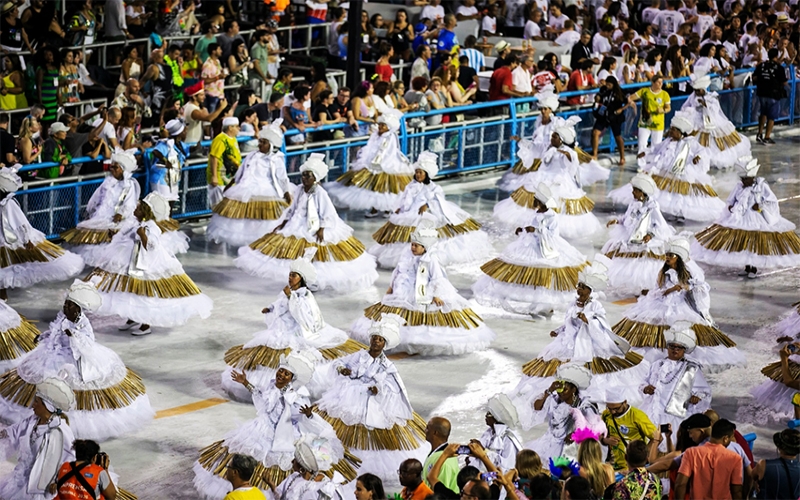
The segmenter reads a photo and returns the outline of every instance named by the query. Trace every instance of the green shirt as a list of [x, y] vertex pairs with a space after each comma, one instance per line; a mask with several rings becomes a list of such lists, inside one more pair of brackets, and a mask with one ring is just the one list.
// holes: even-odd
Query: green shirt
[[[457, 482], [457, 477], [460, 469], [457, 457], [451, 457], [446, 460], [439, 473], [438, 480], [449, 489], [454, 492], [459, 493], [459, 488]], [[430, 471], [441, 455], [443, 451], [435, 451], [428, 456], [424, 462], [422, 476], [426, 485], [432, 489], [432, 485], [429, 483], [427, 478]]]
[[202, 36], [197, 42], [195, 47], [195, 51], [199, 56], [202, 62], [204, 62], [208, 59], [209, 55], [207, 50], [209, 45], [216, 42], [216, 37], [208, 38], [206, 36]]
[[172, 60], [168, 55], [164, 55], [164, 63], [170, 67], [172, 71], [172, 81], [174, 86], [179, 88], [183, 86], [184, 80], [181, 74], [180, 68], [177, 62]]
[[[250, 53], [252, 60], [257, 60], [259, 68], [265, 76], [268, 76], [268, 67], [269, 61], [268, 46], [257, 42], [253, 46]], [[258, 73], [253, 70], [251, 73], [251, 79], [260, 79]]]

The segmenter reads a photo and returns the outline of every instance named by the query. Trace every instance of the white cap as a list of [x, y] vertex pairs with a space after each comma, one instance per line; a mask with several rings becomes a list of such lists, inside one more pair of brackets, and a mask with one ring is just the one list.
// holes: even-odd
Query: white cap
[[82, 311], [93, 312], [97, 310], [102, 304], [102, 297], [93, 284], [91, 283], [76, 279], [70, 287], [66, 298], [80, 307]]
[[158, 221], [162, 221], [167, 219], [170, 214], [170, 209], [168, 201], [160, 194], [156, 192], [150, 192], [142, 201], [150, 207], [157, 222]]
[[74, 392], [63, 380], [56, 378], [49, 378], [36, 385], [36, 396], [40, 397], [50, 412], [63, 411], [68, 411], [74, 406], [75, 400]]
[[600, 253], [595, 257], [595, 261], [589, 266], [584, 267], [578, 274], [578, 280], [590, 288], [594, 291], [603, 291], [607, 286], [608, 259]]
[[737, 159], [737, 161], [735, 165], [740, 174], [745, 177], [755, 177], [757, 174], [760, 167], [757, 159], [751, 156], [744, 156]]
[[701, 89], [706, 90], [710, 86], [711, 82], [711, 76], [705, 75], [698, 77], [694, 73], [691, 77], [691, 85], [694, 90]]
[[310, 472], [315, 473], [327, 471], [332, 467], [334, 458], [333, 455], [333, 450], [327, 439], [313, 434], [304, 434], [295, 444], [295, 451], [294, 458], [300, 466]]
[[592, 378], [591, 372], [585, 366], [575, 363], [571, 363], [567, 364], [563, 364], [558, 367], [556, 374], [556, 379], [568, 382], [573, 384], [580, 390], [584, 390], [588, 388]]
[[498, 423], [502, 423], [510, 427], [517, 427], [519, 424], [519, 420], [517, 411], [513, 403], [507, 395], [500, 393], [490, 398], [488, 402], [488, 410]]
[[414, 169], [419, 169], [425, 171], [430, 179], [433, 179], [437, 174], [439, 169], [438, 166], [438, 155], [428, 151], [424, 151], [419, 154], [416, 162], [413, 164]]
[[233, 117], [227, 117], [223, 119], [222, 125], [223, 129], [226, 127], [233, 126], [237, 126], [239, 125], [239, 121], [237, 118]]
[[0, 168], [0, 190], [1, 190], [7, 193], [13, 193], [22, 187], [22, 181], [13, 168], [3, 167], [5, 168]]
[[267, 139], [275, 148], [279, 148], [283, 145], [284, 137], [284, 132], [281, 126], [283, 121], [283, 118], [278, 118], [267, 126], [262, 129], [259, 133], [259, 139]]
[[664, 337], [666, 344], [677, 344], [683, 346], [686, 350], [686, 354], [691, 354], [695, 348], [697, 343], [696, 333], [692, 330], [692, 324], [688, 322], [678, 322], [671, 327], [664, 333]]
[[179, 119], [173, 119], [168, 122], [165, 126], [167, 133], [172, 137], [179, 135], [185, 128], [185, 124], [183, 120]]
[[559, 107], [559, 103], [558, 96], [552, 93], [543, 94], [538, 96], [539, 108], [547, 108], [552, 111], [556, 111]]
[[324, 180], [328, 173], [328, 165], [324, 162], [325, 155], [321, 153], [312, 153], [304, 163], [300, 166], [300, 172], [309, 171], [313, 173], [317, 182]]
[[436, 228], [436, 220], [426, 214], [421, 219], [411, 236], [411, 242], [416, 243], [422, 246], [427, 250], [429, 250], [438, 242], [438, 232]]
[[605, 403], [620, 404], [627, 400], [626, 391], [626, 387], [618, 386], [614, 386], [606, 388], [605, 393]]
[[632, 187], [637, 188], [649, 197], [652, 197], [654, 193], [656, 193], [658, 189], [655, 182], [650, 174], [641, 172], [636, 174], [631, 180]]
[[533, 190], [535, 198], [542, 202], [546, 207], [552, 209], [558, 205], [552, 195], [550, 188], [544, 183], [539, 183]]
[[565, 144], [570, 145], [574, 144], [576, 139], [576, 132], [574, 128], [570, 126], [561, 126], [556, 128], [554, 132], [558, 135]]
[[316, 281], [317, 275], [316, 268], [313, 266], [312, 261], [317, 251], [317, 247], [310, 246], [305, 249], [303, 257], [297, 259], [292, 262], [290, 266], [290, 271], [298, 274], [305, 280], [306, 285], [310, 285]]
[[282, 368], [292, 373], [294, 382], [301, 386], [308, 384], [312, 379], [314, 372], [314, 361], [309, 356], [302, 352], [292, 351], [287, 355], [281, 355], [278, 369]]
[[682, 111], [678, 111], [674, 115], [670, 124], [670, 126], [676, 128], [684, 134], [689, 134], [693, 131], [694, 127], [692, 121], [687, 117], [686, 113]]
[[379, 322], [373, 322], [369, 330], [369, 337], [376, 336], [382, 337], [385, 341], [385, 350], [389, 350], [399, 345], [400, 341], [400, 326], [406, 322], [400, 317], [393, 314], [384, 314]]
[[63, 124], [63, 123], [56, 121], [51, 125], [49, 129], [51, 133], [63, 132], [67, 132], [70, 130], [68, 126]]
[[678, 256], [685, 262], [689, 260], [690, 252], [690, 244], [688, 240], [684, 238], [675, 238], [669, 242], [667, 246], [666, 253], [670, 253], [674, 254]]
[[112, 154], [111, 158], [112, 164], [115, 163], [119, 165], [125, 173], [131, 173], [135, 171], [138, 167], [137, 161], [134, 155], [126, 151], [120, 150]]
[[400, 127], [400, 120], [398, 116], [394, 113], [387, 113], [381, 115], [376, 122], [385, 124], [391, 132], [397, 132]]

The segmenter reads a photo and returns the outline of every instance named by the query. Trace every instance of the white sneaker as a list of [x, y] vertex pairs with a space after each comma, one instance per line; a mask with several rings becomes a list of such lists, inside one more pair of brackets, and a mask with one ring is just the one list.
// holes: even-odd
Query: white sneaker
[[387, 211], [384, 211], [382, 214], [383, 218], [388, 219], [391, 217], [391, 212]]
[[381, 212], [374, 211], [376, 212], [368, 212], [365, 214], [365, 218], [369, 219], [374, 218], [381, 216]]
[[141, 323], [133, 322], [129, 323], [127, 323], [123, 325], [118, 328], [118, 331], [127, 331], [135, 327], [137, 327], [141, 326]]
[[738, 273], [738, 276], [742, 277], [747, 276], [750, 274], [749, 268], [744, 270], [743, 270]]
[[755, 279], [757, 276], [757, 272], [752, 272], [752, 271], [748, 273], [747, 277], [750, 279]]
[[152, 333], [152, 329], [148, 326], [145, 330], [142, 330], [138, 328], [134, 330], [131, 331], [131, 334], [135, 336], [142, 336], [147, 335]]

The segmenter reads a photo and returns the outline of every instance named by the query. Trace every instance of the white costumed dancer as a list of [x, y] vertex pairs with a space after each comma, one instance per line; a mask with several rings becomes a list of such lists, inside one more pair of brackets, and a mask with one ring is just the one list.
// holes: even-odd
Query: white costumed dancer
[[397, 134], [400, 126], [400, 120], [395, 113], [378, 117], [378, 129], [370, 137], [366, 145], [359, 150], [357, 157], [348, 170], [335, 181], [326, 183], [325, 187], [337, 207], [360, 211], [369, 210], [368, 217], [373, 217], [382, 212], [386, 215], [397, 207], [401, 193], [412, 180], [414, 171], [410, 161], [401, 151]]
[[396, 470], [399, 463], [408, 458], [415, 458], [423, 462], [430, 448], [425, 439], [425, 421], [413, 411], [408, 399], [404, 385], [394, 365], [385, 355], [384, 349], [391, 349], [400, 344], [400, 325], [395, 318], [385, 316], [381, 321], [375, 324], [371, 332], [369, 348], [340, 359], [336, 363], [340, 381], [328, 390], [318, 402], [319, 411], [331, 424], [345, 447], [362, 460], [361, 473], [372, 473], [381, 478], [385, 486], [400, 487]]
[[20, 315], [4, 301], [0, 300], [0, 376], [18, 365], [25, 355], [36, 347], [36, 340], [40, 333], [36, 326]]
[[316, 438], [312, 436], [305, 436], [295, 444], [294, 462], [292, 466], [293, 472], [277, 486], [271, 497], [280, 500], [345, 500], [344, 494], [339, 486], [327, 476], [332, 466], [334, 452], [329, 441], [323, 438]]
[[439, 239], [437, 246], [437, 255], [441, 264], [447, 266], [485, 260], [494, 251], [491, 242], [479, 223], [457, 205], [446, 200], [442, 188], [432, 181], [438, 172], [438, 155], [425, 151], [420, 154], [414, 166], [414, 181], [408, 184], [400, 197], [398, 206], [389, 219], [373, 236], [377, 244], [369, 249], [369, 253], [376, 257], [379, 266], [394, 269], [411, 240], [411, 234], [423, 216], [431, 216], [435, 218]]
[[316, 246], [317, 250], [313, 264], [316, 269], [319, 289], [332, 289], [339, 292], [361, 290], [370, 287], [378, 277], [374, 256], [366, 254], [364, 245], [353, 236], [353, 229], [340, 218], [326, 190], [318, 183], [327, 176], [328, 168], [324, 161], [324, 155], [313, 152], [301, 167], [301, 185], [296, 189], [291, 205], [284, 213], [277, 227], [249, 245], [239, 249], [239, 256], [234, 262], [239, 268], [252, 275], [274, 281], [283, 281], [289, 270], [291, 262], [302, 256], [307, 248]]
[[[697, 339], [690, 323], [678, 323], [664, 333], [667, 346], [667, 357], [656, 360], [651, 364], [649, 374], [640, 388], [644, 395], [644, 401], [640, 407], [650, 418], [655, 425], [671, 424], [673, 431], [677, 430], [681, 422], [688, 416], [708, 410], [711, 405], [711, 389], [704, 376], [702, 368], [695, 360], [685, 356], [692, 354], [697, 344]], [[663, 452], [666, 448], [666, 441], [659, 446]]]
[[558, 213], [560, 233], [564, 238], [586, 238], [601, 229], [601, 224], [592, 211], [594, 203], [581, 188], [578, 154], [574, 148], [577, 133], [571, 125], [558, 126], [551, 136], [551, 146], [545, 153], [538, 171], [529, 174], [530, 180], [512, 193], [511, 197], [496, 204], [493, 213], [493, 218], [500, 226], [510, 230], [526, 225], [535, 210], [533, 206], [535, 194], [531, 188], [543, 184], [549, 187], [556, 202], [556, 209]]
[[116, 353], [96, 342], [92, 326], [85, 315], [100, 308], [101, 296], [92, 284], [77, 280], [69, 290], [63, 309], [39, 339], [37, 347], [23, 358], [17, 367], [0, 378], [0, 405], [3, 421], [17, 421], [29, 416], [28, 406], [36, 385], [46, 379], [55, 377], [62, 378], [76, 394], [77, 404], [74, 411], [70, 411], [70, 426], [78, 438], [100, 441], [134, 432], [151, 421], [155, 415], [141, 379], [137, 374], [127, 368]]
[[641, 399], [636, 382], [643, 380], [650, 365], [640, 355], [630, 350], [630, 346], [612, 332], [606, 318], [606, 311], [599, 300], [605, 296], [601, 293], [606, 287], [606, 268], [604, 264], [608, 260], [598, 256], [603, 262], [597, 261], [580, 271], [576, 298], [566, 312], [564, 323], [549, 335], [556, 338], [540, 352], [538, 357], [525, 364], [522, 369], [523, 377], [512, 394], [512, 399], [519, 410], [519, 415], [523, 428], [528, 429], [537, 423], [538, 417], [532, 413], [528, 402], [534, 399], [551, 384], [559, 367], [569, 363], [579, 364], [592, 372], [591, 385], [582, 388], [582, 394], [594, 401], [604, 401], [606, 388], [627, 385], [626, 398], [634, 404]]
[[745, 356], [736, 347], [735, 342], [717, 328], [710, 314], [710, 286], [705, 282], [702, 270], [689, 258], [690, 250], [689, 242], [681, 237], [670, 242], [666, 250], [665, 263], [653, 283], [653, 287], [626, 311], [624, 318], [613, 327], [613, 332], [625, 339], [637, 351], [644, 354], [649, 361], [661, 358], [667, 346], [664, 336], [666, 330], [679, 322], [689, 322], [696, 335], [697, 345], [692, 358], [710, 372], [721, 371], [733, 366], [746, 366]]
[[739, 159], [736, 164], [741, 179], [727, 201], [728, 208], [714, 224], [696, 234], [692, 246], [692, 253], [696, 261], [718, 266], [743, 269], [738, 275], [755, 278], [759, 268], [791, 267], [800, 265], [800, 237], [795, 233], [796, 225], [781, 216], [778, 200], [765, 179], [757, 176], [759, 165], [757, 159], [748, 156]]
[[[639, 163], [641, 170], [651, 174], [659, 190], [656, 199], [659, 203], [662, 213], [697, 221], [711, 221], [719, 217], [725, 207], [724, 203], [718, 196], [712, 185], [713, 181], [708, 174], [710, 153], [708, 149], [701, 146], [696, 137], [692, 135], [693, 129], [692, 117], [681, 111], [674, 114], [666, 139], [646, 152], [639, 155]], [[609, 196], [616, 204], [629, 204], [632, 199], [630, 183], [609, 192]]]
[[[498, 469], [505, 472], [516, 468], [516, 455], [522, 448], [522, 440], [515, 429], [520, 425], [516, 408], [510, 399], [504, 394], [497, 394], [489, 399], [485, 422], [488, 427], [479, 439], [489, 459]], [[470, 466], [474, 461], [470, 460]]]
[[200, 451], [200, 457], [194, 466], [194, 486], [206, 499], [221, 500], [231, 491], [231, 485], [224, 477], [233, 454], [244, 454], [254, 458], [260, 463], [250, 480], [251, 485], [262, 490], [269, 490], [269, 484], [277, 485], [291, 474], [296, 441], [303, 439], [326, 439], [330, 448], [332, 466], [331, 473], [338, 472], [348, 481], [356, 478], [357, 459], [351, 456], [346, 457], [345, 451], [330, 424], [312, 411], [308, 392], [304, 386], [310, 381], [314, 372], [314, 360], [300, 353], [293, 352], [282, 359], [273, 379], [262, 385], [252, 383], [243, 372], [232, 372], [233, 380], [251, 392], [257, 413], [256, 418], [228, 433], [223, 440], [215, 442]]
[[565, 364], [558, 367], [556, 379], [545, 392], [533, 402], [533, 407], [539, 418], [547, 421], [548, 428], [544, 435], [535, 440], [525, 444], [524, 448], [536, 451], [544, 463], [562, 456], [571, 459], [577, 459], [578, 446], [575, 442], [565, 443], [578, 428], [578, 423], [590, 421], [596, 425], [603, 425], [597, 405], [581, 394], [590, 385], [592, 377], [591, 372], [585, 367], [578, 364]]
[[448, 279], [445, 271], [438, 261], [438, 250], [436, 222], [432, 217], [426, 216], [420, 221], [411, 237], [411, 241], [393, 272], [389, 287], [386, 294], [381, 301], [365, 309], [364, 315], [353, 324], [350, 331], [352, 337], [362, 342], [368, 342], [375, 321], [379, 321], [385, 313], [400, 316], [405, 324], [400, 327], [400, 343], [391, 351], [427, 355], [452, 355], [463, 354], [487, 348], [496, 335], [469, 306], [467, 300], [460, 296]]
[[718, 94], [707, 90], [711, 82], [710, 76], [706, 75], [698, 78], [692, 75], [693, 80], [691, 84], [694, 91], [686, 100], [681, 109], [694, 115], [694, 131], [701, 146], [708, 148], [710, 152], [710, 167], [720, 169], [725, 169], [735, 164], [738, 158], [751, 155], [751, 145], [749, 139], [737, 132], [735, 126], [727, 117], [721, 108]]
[[66, 245], [82, 256], [88, 265], [97, 265], [99, 256], [103, 254], [110, 244], [113, 232], [118, 232], [136, 225], [136, 219], [132, 216], [141, 195], [139, 182], [131, 177], [138, 167], [136, 159], [133, 155], [126, 152], [113, 153], [108, 175], [90, 197], [86, 209], [89, 219], [79, 222], [77, 227], [68, 230], [60, 235]]
[[207, 229], [207, 237], [216, 242], [223, 242], [237, 246], [248, 245], [260, 236], [272, 231], [291, 202], [295, 186], [291, 184], [286, 173], [285, 156], [281, 150], [284, 134], [281, 127], [282, 119], [277, 119], [259, 132], [258, 150], [250, 153], [244, 158], [242, 165], [235, 174], [234, 181], [223, 193], [222, 201], [213, 207], [213, 213]]
[[[761, 372], [768, 380], [751, 389], [751, 393], [758, 405], [771, 410], [776, 413], [776, 420], [787, 418], [800, 419], [800, 343], [792, 342], [796, 334], [796, 330], [789, 336], [781, 336], [777, 342], [790, 342], [782, 346], [780, 353], [780, 360], [769, 364], [762, 368]], [[792, 315], [797, 316], [796, 310]]]
[[535, 314], [565, 307], [574, 297], [574, 291], [578, 281], [578, 272], [589, 263], [585, 257], [560, 236], [559, 229], [561, 221], [553, 210], [555, 203], [547, 186], [541, 183], [533, 191], [533, 203], [529, 218], [516, 231], [517, 239], [506, 247], [500, 256], [484, 264], [481, 269], [485, 275], [480, 277], [472, 287], [475, 300], [481, 304], [521, 314]]
[[169, 214], [169, 203], [160, 195], [154, 192], [147, 195], [137, 206], [133, 213], [137, 223], [114, 236], [110, 245], [99, 259], [97, 266], [87, 277], [86, 281], [95, 280], [99, 282], [98, 289], [103, 297], [103, 302], [96, 314], [103, 316], [117, 315], [128, 320], [121, 330], [131, 330], [132, 335], [145, 335], [151, 333], [151, 326], [169, 327], [185, 324], [192, 316], [209, 317], [213, 308], [213, 301], [202, 292], [185, 272], [180, 262], [161, 242], [162, 234], [155, 221]]
[[41, 282], [60, 281], [74, 277], [84, 269], [84, 261], [80, 256], [65, 250], [59, 246], [46, 240], [45, 235], [31, 225], [15, 197], [16, 191], [22, 186], [22, 182], [15, 169], [10, 167], [2, 167], [0, 174], [0, 299], [7, 300], [7, 289], [26, 288]]
[[630, 182], [633, 198], [623, 216], [608, 222], [607, 226], [611, 227], [609, 239], [602, 248], [602, 253], [610, 259], [608, 274], [610, 287], [620, 292], [638, 295], [645, 289], [651, 288], [653, 278], [664, 265], [663, 253], [667, 243], [674, 235], [675, 231], [666, 221], [660, 211], [659, 204], [655, 199], [658, 189], [650, 174], [638, 173]]
[[234, 369], [241, 371], [256, 385], [263, 386], [274, 377], [282, 356], [290, 352], [311, 351], [309, 355], [313, 356], [316, 366], [313, 379], [305, 384], [314, 399], [318, 398], [339, 376], [329, 368], [330, 363], [337, 358], [359, 351], [367, 346], [350, 339], [344, 331], [333, 327], [325, 322], [320, 309], [309, 287], [316, 285], [317, 273], [310, 259], [316, 249], [310, 246], [308, 255], [291, 263], [287, 286], [278, 294], [277, 300], [262, 311], [267, 328], [255, 334], [252, 340], [243, 345], [234, 346], [225, 353], [225, 361], [229, 365], [222, 375], [222, 386], [234, 399], [251, 402], [251, 392], [231, 379]]
[[0, 431], [0, 459], [5, 459], [17, 453], [18, 461], [13, 471], [0, 480], [0, 498], [12, 500], [54, 500], [57, 474], [62, 464], [75, 459], [73, 444], [75, 438], [64, 414], [75, 405], [75, 396], [65, 382], [59, 379], [51, 378], [40, 382], [29, 397], [33, 414]]

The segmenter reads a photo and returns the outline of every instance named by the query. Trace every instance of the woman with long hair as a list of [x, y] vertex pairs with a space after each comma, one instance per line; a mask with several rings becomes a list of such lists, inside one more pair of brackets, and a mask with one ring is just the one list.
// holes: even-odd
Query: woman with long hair
[[396, 55], [406, 61], [412, 61], [412, 42], [415, 37], [414, 27], [410, 24], [408, 13], [404, 8], [396, 10], [394, 22], [389, 22], [388, 37]]
[[578, 462], [580, 466], [579, 476], [586, 478], [589, 482], [593, 493], [598, 497], [602, 498], [606, 488], [615, 482], [615, 476], [613, 468], [610, 464], [604, 463], [602, 447], [598, 441], [590, 438], [581, 442], [578, 449]]
[[629, 84], [641, 82], [643, 79], [637, 68], [637, 65], [639, 60], [637, 51], [633, 50], [628, 50], [623, 57], [623, 63], [617, 72], [617, 78], [620, 84]]
[[136, 116], [135, 108], [131, 107], [126, 107], [121, 110], [121, 117], [118, 123], [116, 134], [122, 149], [125, 150], [131, 149], [136, 144], [135, 129], [134, 131]]
[[318, 102], [318, 97], [321, 92], [325, 90], [331, 90], [327, 81], [326, 68], [324, 64], [320, 62], [313, 62], [311, 67], [309, 85], [311, 89], [310, 96], [312, 103]]
[[20, 69], [19, 57], [4, 56], [3, 61], [2, 86], [0, 86], [0, 109], [7, 110], [23, 109], [28, 107], [28, 102], [25, 93], [25, 83], [22, 71]]
[[601, 67], [597, 74], [596, 79], [599, 85], [603, 85], [607, 77], [615, 75], [617, 67], [617, 59], [612, 56], [605, 56], [601, 63]]
[[18, 137], [17, 146], [20, 153], [20, 164], [25, 165], [39, 162], [43, 148], [42, 147], [43, 140], [41, 136], [41, 125], [37, 119], [29, 116], [23, 119]]
[[592, 133], [592, 156], [597, 160], [599, 141], [606, 128], [611, 128], [616, 144], [619, 155], [619, 166], [625, 166], [625, 146], [622, 134], [622, 126], [625, 120], [625, 111], [636, 106], [633, 102], [629, 101], [624, 94], [615, 76], [608, 76], [595, 97], [595, 107], [593, 113], [595, 117]]
[[145, 66], [143, 61], [139, 56], [138, 48], [132, 45], [128, 47], [125, 56], [125, 58], [122, 63], [119, 83], [115, 91], [115, 97], [125, 91], [127, 81], [131, 78], [139, 79]]
[[245, 86], [249, 84], [249, 70], [253, 67], [253, 63], [250, 57], [244, 40], [240, 39], [236, 39], [231, 46], [231, 53], [228, 59], [228, 68], [230, 72], [227, 83], [228, 85]]
[[[471, 99], [479, 89], [474, 85], [468, 89], [464, 89], [458, 81], [459, 73], [459, 66], [449, 66], [443, 73], [443, 83], [446, 91], [448, 91], [454, 104], [459, 105], [465, 105], [473, 103]], [[445, 80], [449, 83], [444, 84]]]
[[651, 80], [653, 76], [658, 75], [662, 73], [662, 68], [661, 63], [663, 54], [660, 48], [654, 48], [647, 53], [643, 66], [644, 76], [647, 80]]
[[365, 473], [358, 477], [356, 482], [355, 495], [356, 500], [383, 500], [387, 499], [384, 489], [382, 480], [376, 475], [369, 473]]
[[388, 42], [382, 41], [378, 47], [378, 59], [375, 68], [375, 74], [379, 76], [380, 80], [386, 82], [390, 83], [396, 79], [396, 77], [390, 63], [391, 59], [394, 55], [394, 49]]
[[78, 69], [74, 62], [74, 51], [70, 49], [62, 50], [63, 57], [60, 68], [60, 77], [59, 82], [66, 101], [71, 103], [78, 102], [84, 89], [79, 79]]
[[378, 112], [374, 103], [374, 89], [372, 83], [368, 81], [364, 81], [352, 92], [351, 107], [354, 118], [358, 126], [357, 131], [350, 128], [345, 129], [350, 137], [358, 137], [368, 135], [370, 125], [377, 123]]

